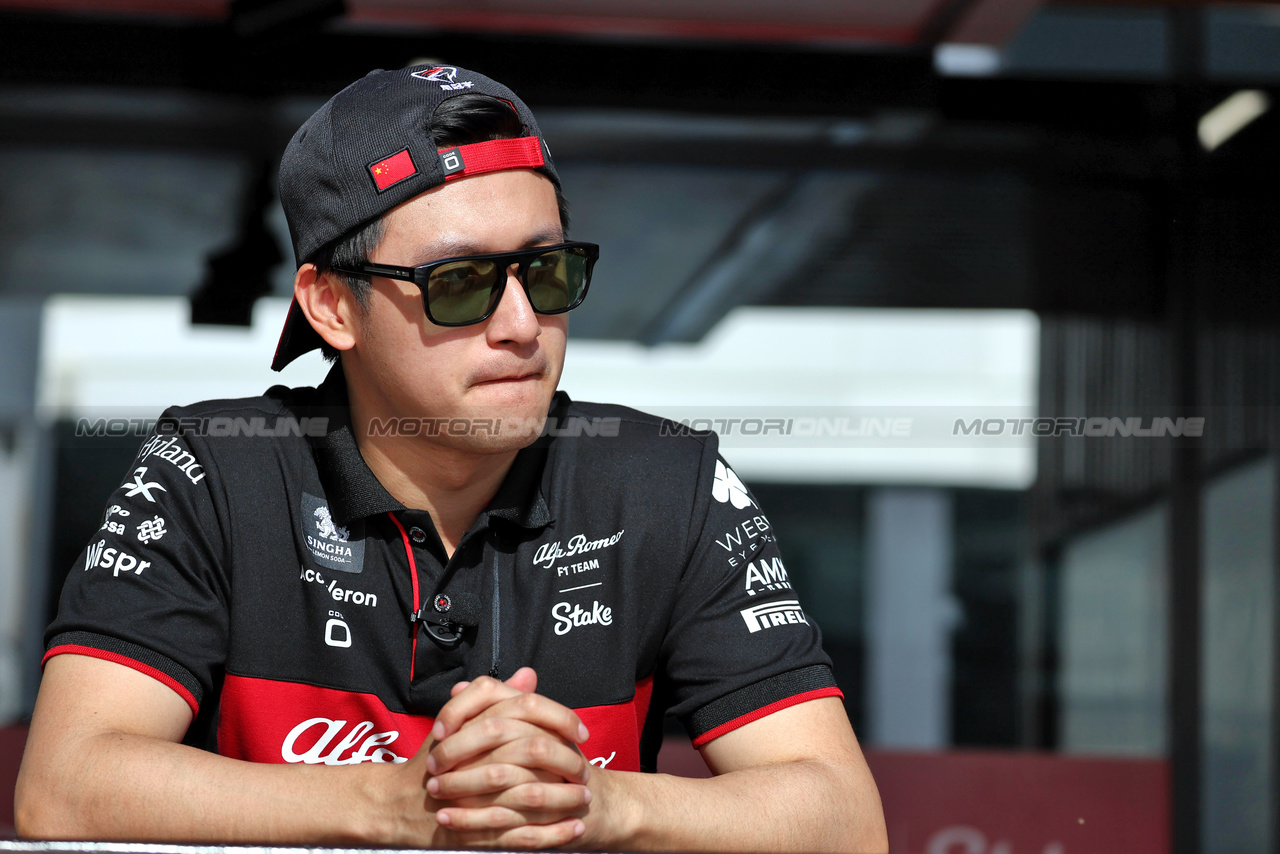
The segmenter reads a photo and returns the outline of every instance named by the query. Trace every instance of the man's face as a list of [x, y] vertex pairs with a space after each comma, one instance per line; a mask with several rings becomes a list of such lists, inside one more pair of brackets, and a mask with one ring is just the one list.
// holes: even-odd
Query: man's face
[[[467, 436], [445, 429], [428, 440], [464, 450], [486, 453], [514, 450], [537, 437], [563, 367], [568, 315], [536, 315], [512, 268], [500, 304], [487, 320], [465, 327], [438, 327], [426, 318], [420, 289], [408, 282], [373, 277], [369, 305], [357, 325], [357, 344], [344, 360], [353, 395], [376, 417], [474, 419]], [[554, 187], [547, 178], [528, 169], [489, 173], [452, 182], [421, 195], [391, 211], [386, 217], [384, 238], [369, 260], [381, 264], [409, 267], [448, 257], [519, 250], [563, 241]], [[500, 436], [485, 432], [483, 419], [503, 419]]]

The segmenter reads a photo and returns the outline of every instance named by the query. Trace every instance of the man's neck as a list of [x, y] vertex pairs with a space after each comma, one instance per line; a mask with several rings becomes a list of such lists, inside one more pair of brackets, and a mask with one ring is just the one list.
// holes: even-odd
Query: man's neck
[[373, 437], [367, 430], [367, 421], [361, 424], [355, 420], [353, 411], [353, 426], [360, 451], [368, 467], [391, 495], [407, 507], [424, 510], [431, 515], [447, 554], [451, 556], [464, 535], [479, 514], [493, 498], [515, 459], [517, 452], [486, 455], [469, 454], [434, 445], [422, 437]]
[[423, 435], [400, 436], [377, 433], [368, 429], [372, 420], [386, 418], [356, 396], [350, 396], [352, 430], [364, 461], [389, 494], [407, 507], [427, 511], [433, 520], [447, 555], [451, 556], [469, 527], [498, 491], [519, 452], [474, 453], [440, 444]]

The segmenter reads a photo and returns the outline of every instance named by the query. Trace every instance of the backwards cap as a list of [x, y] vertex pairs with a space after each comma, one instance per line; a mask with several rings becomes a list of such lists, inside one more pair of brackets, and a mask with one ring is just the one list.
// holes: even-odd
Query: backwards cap
[[[547, 176], [559, 190], [561, 184], [531, 111], [510, 89], [482, 75], [453, 66], [421, 66], [391, 71], [376, 70], [337, 93], [299, 128], [287, 147], [280, 165], [279, 190], [298, 266], [313, 259], [320, 249], [376, 219], [398, 205], [450, 180], [506, 169], [532, 168]], [[431, 131], [435, 110], [447, 99], [465, 94], [487, 95], [507, 103], [520, 119], [526, 136], [438, 149]], [[299, 356], [323, 344], [294, 299], [271, 367], [277, 371]]]

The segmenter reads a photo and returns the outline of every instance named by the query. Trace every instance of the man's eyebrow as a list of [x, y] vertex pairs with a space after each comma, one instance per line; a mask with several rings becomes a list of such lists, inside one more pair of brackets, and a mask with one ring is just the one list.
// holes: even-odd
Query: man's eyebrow
[[[410, 261], [409, 266], [416, 266], [447, 258], [488, 253], [487, 249], [466, 238], [452, 238], [446, 237], [423, 246]], [[564, 242], [565, 238], [562, 228], [557, 227], [538, 232], [528, 238], [515, 249], [528, 249], [538, 246]]]

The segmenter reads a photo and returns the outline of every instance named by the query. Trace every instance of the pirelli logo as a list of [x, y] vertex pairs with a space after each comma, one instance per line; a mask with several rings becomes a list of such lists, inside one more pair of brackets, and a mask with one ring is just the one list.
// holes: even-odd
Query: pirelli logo
[[808, 624], [798, 601], [793, 599], [766, 603], [745, 609], [740, 612], [750, 633], [755, 633], [761, 630], [788, 624]]

